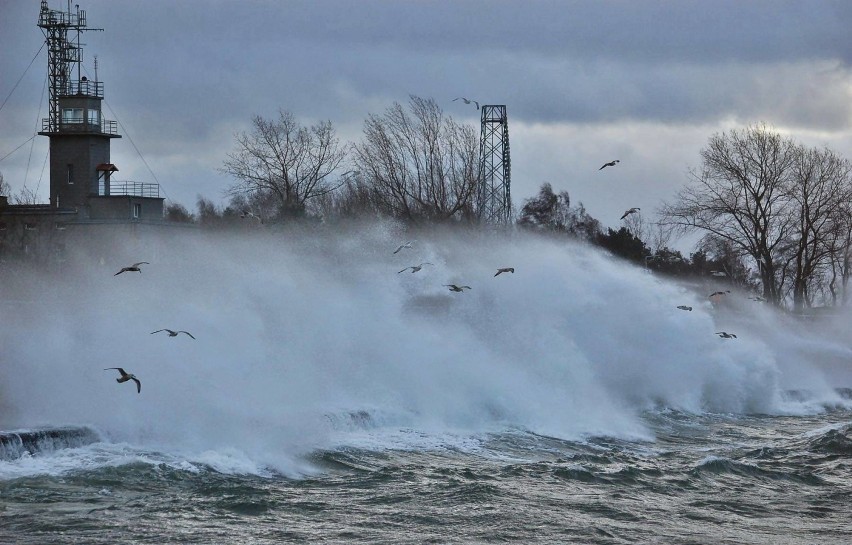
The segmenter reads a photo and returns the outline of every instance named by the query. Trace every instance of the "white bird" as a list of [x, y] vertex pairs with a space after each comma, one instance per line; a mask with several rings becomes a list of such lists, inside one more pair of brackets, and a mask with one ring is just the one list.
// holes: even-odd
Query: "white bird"
[[463, 292], [465, 288], [466, 289], [472, 289], [471, 287], [467, 286], [460, 286], [453, 284], [449, 284], [451, 285], [444, 285], [444, 287], [448, 287], [450, 291], [457, 292]]
[[178, 336], [179, 333], [183, 333], [187, 335], [193, 339], [195, 339], [195, 337], [190, 333], [186, 331], [181, 330], [179, 331], [175, 331], [168, 329], [163, 329], [152, 332], [150, 334], [154, 334], [165, 331], [168, 332], [169, 337], [174, 337]]
[[398, 274], [404, 272], [409, 269], [411, 269], [412, 274], [417, 272], [421, 270], [424, 265], [432, 265], [434, 264], [428, 262], [424, 262], [416, 266], [410, 266], [398, 271]]
[[263, 222], [262, 218], [258, 215], [251, 211], [244, 210], [239, 217], [244, 218], [254, 218], [263, 223]]
[[465, 104], [471, 104], [472, 101], [475, 105], [477, 110], [479, 110], [480, 109], [479, 102], [475, 100], [468, 99], [464, 97], [458, 97], [452, 100], [454, 101], [463, 100]]
[[641, 209], [638, 207], [634, 207], [625, 211], [623, 215], [622, 215], [620, 219], [625, 219], [628, 215], [639, 212]]
[[139, 262], [127, 267], [123, 267], [119, 272], [115, 273], [114, 277], [125, 272], [141, 272], [140, 265], [145, 264], [150, 264], [147, 262]]
[[723, 296], [731, 292], [729, 291], [731, 290], [727, 290], [723, 291], [717, 291], [709, 295], [708, 298], [712, 298], [718, 296]]
[[498, 268], [497, 273], [496, 271], [495, 277], [503, 273], [514, 273], [514, 268], [512, 267], [506, 267], [504, 268]]
[[720, 332], [716, 332], [716, 334], [720, 336], [722, 338], [738, 338], [735, 334], [722, 331]]
[[617, 160], [613, 160], [613, 161], [605, 163], [604, 165], [599, 168], [599, 170], [601, 170], [607, 167], [613, 167], [618, 163], [621, 161]]
[[399, 252], [403, 249], [405, 248], [410, 249], [412, 248], [412, 242], [414, 241], [407, 241], [396, 248], [396, 250], [392, 253], [395, 254]]
[[690, 306], [682, 305], [678, 306], [677, 307], [677, 308], [685, 311], [691, 311], [694, 309]]
[[141, 393], [141, 382], [133, 374], [127, 373], [124, 369], [120, 368], [107, 368], [103, 370], [109, 370], [111, 369], [118, 370], [121, 376], [115, 380], [119, 383], [123, 383], [129, 380], [133, 380], [137, 386], [137, 393]]
[[755, 296], [753, 297], [749, 297], [749, 299], [758, 302], [764, 302], [767, 300], [764, 298], [759, 296]]

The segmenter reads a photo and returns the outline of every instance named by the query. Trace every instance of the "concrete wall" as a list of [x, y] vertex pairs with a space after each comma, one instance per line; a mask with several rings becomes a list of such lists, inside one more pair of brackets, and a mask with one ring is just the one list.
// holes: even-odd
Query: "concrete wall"
[[[110, 162], [110, 139], [104, 135], [58, 135], [50, 137], [50, 150], [51, 206], [65, 208], [74, 207], [85, 208], [89, 194], [97, 187], [98, 175], [96, 168], [98, 164]], [[68, 183], [68, 165], [72, 165], [73, 173], [72, 183]]]
[[[163, 198], [149, 198], [130, 196], [105, 196], [103, 197], [89, 197], [89, 203], [88, 218], [92, 220], [114, 220], [155, 222], [163, 220]], [[139, 217], [134, 217], [134, 207], [137, 203], [141, 208]]]

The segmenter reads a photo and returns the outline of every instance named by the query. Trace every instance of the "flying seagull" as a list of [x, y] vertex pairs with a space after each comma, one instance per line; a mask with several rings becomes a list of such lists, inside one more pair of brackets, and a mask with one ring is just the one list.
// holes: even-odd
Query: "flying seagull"
[[618, 162], [619, 164], [620, 160], [613, 160], [613, 161], [605, 163], [604, 165], [599, 168], [599, 170], [601, 170], [607, 167], [614, 167]]
[[737, 335], [730, 333], [722, 331], [720, 332], [719, 332], [714, 333], [720, 336], [720, 338], [737, 338]]
[[693, 309], [693, 307], [684, 305], [680, 305], [676, 308], [686, 311], [692, 311]]
[[514, 273], [514, 268], [512, 267], [507, 267], [503, 268], [499, 268], [494, 276], [496, 277], [502, 273]]
[[623, 215], [622, 215], [620, 219], [625, 219], [628, 215], [639, 212], [641, 209], [638, 207], [634, 207], [625, 211]]
[[453, 284], [449, 284], [451, 285], [444, 285], [444, 287], [448, 287], [450, 291], [457, 292], [463, 292], [465, 288], [466, 289], [472, 289], [471, 287], [467, 286], [460, 286]]
[[412, 248], [412, 242], [414, 241], [408, 241], [401, 245], [392, 253], [395, 254], [399, 252], [403, 249], [405, 248], [410, 249]]
[[150, 264], [147, 262], [139, 262], [127, 267], [123, 267], [119, 272], [115, 273], [114, 277], [125, 272], [141, 272], [140, 265], [145, 264]]
[[416, 266], [410, 266], [398, 271], [398, 274], [404, 272], [409, 269], [411, 269], [412, 274], [417, 272], [421, 270], [424, 265], [432, 265], [434, 264], [428, 262], [424, 262]]
[[454, 101], [463, 100], [465, 104], [471, 104], [472, 101], [475, 105], [477, 110], [479, 110], [480, 109], [479, 102], [475, 100], [468, 99], [464, 97], [458, 97], [452, 100]]
[[713, 293], [712, 293], [707, 297], [711, 298], [717, 296], [722, 296], [727, 294], [730, 293], [730, 290], [726, 290], [724, 291], [717, 291]]
[[162, 329], [153, 332], [150, 334], [154, 334], [165, 331], [168, 332], [169, 337], [176, 337], [179, 333], [183, 333], [187, 335], [193, 339], [195, 339], [195, 337], [190, 333], [186, 331], [181, 330], [179, 331], [175, 331], [168, 329]]
[[115, 380], [119, 383], [122, 383], [132, 379], [136, 383], [137, 387], [137, 393], [141, 393], [141, 382], [133, 374], [127, 373], [124, 369], [120, 368], [107, 368], [103, 370], [113, 369], [118, 370], [121, 376]]

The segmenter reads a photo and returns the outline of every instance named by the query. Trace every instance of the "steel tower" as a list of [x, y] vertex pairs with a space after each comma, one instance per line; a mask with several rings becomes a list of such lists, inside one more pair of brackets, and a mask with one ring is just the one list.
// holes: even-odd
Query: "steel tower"
[[[74, 85], [81, 81], [85, 82], [87, 78], [81, 77], [80, 68], [82, 61], [82, 50], [80, 42], [80, 33], [89, 30], [104, 30], [102, 29], [87, 29], [86, 12], [75, 5], [76, 11], [72, 12], [69, 0], [67, 11], [51, 10], [48, 6], [47, 0], [41, 0], [41, 4], [38, 23], [44, 34], [48, 50], [49, 116], [42, 130], [48, 133], [57, 132], [60, 124], [60, 97], [87, 91], [97, 94], [98, 86], [96, 82], [91, 82], [95, 85]], [[69, 30], [76, 33], [71, 42], [68, 38]], [[77, 81], [72, 80], [75, 67]]]
[[479, 217], [482, 222], [495, 225], [510, 225], [512, 217], [512, 206], [510, 192], [510, 152], [506, 105], [483, 105], [481, 109], [481, 129], [478, 204]]

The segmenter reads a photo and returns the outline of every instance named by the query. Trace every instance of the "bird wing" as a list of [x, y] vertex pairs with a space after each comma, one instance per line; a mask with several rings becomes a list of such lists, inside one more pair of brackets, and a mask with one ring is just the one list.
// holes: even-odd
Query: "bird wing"
[[607, 164], [605, 164], [598, 169], [601, 170], [605, 168], [605, 167], [609, 165]]
[[467, 289], [473, 289], [469, 286], [461, 286], [462, 289], [466, 288]]
[[187, 335], [193, 339], [195, 339], [195, 337], [193, 335], [186, 331], [181, 331], [183, 330], [177, 332], [179, 333], [183, 333]]
[[138, 267], [139, 265], [146, 264], [150, 264], [147, 262], [138, 262], [133, 264], [132, 267]]
[[405, 245], [400, 245], [393, 253], [395, 254], [399, 252], [404, 246]]
[[155, 334], [160, 332], [167, 331], [166, 329], [162, 329], [160, 330], [156, 330], [158, 331], [151, 332], [151, 334]]
[[119, 272], [115, 273], [114, 277], [122, 273], [127, 271], [129, 269], [125, 268], [122, 268]]
[[134, 377], [129, 377], [136, 383], [137, 387], [137, 393], [141, 393], [141, 383], [138, 379]]
[[497, 269], [499, 270], [495, 273], [494, 277], [495, 277], [502, 273], [504, 271]]
[[626, 218], [627, 214], [628, 216], [630, 212], [625, 212], [621, 217], [620, 219], [622, 219]]
[[407, 267], [403, 269], [399, 271], [398, 272], [399, 275], [401, 273], [404, 272], [410, 268], [413, 268], [411, 267]]
[[474, 102], [478, 111], [480, 108], [479, 102], [474, 100], [473, 102]]
[[123, 375], [125, 375], [126, 374], [124, 370], [121, 368], [106, 368], [103, 370], [117, 370]]

